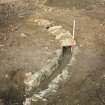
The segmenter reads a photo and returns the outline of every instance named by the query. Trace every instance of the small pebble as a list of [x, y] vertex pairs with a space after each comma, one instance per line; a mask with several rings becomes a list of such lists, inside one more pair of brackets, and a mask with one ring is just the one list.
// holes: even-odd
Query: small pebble
[[27, 35], [25, 33], [21, 33], [21, 37], [26, 37]]
[[0, 43], [0, 47], [3, 47], [5, 45], [1, 44]]
[[6, 73], [5, 78], [9, 78], [9, 75], [7, 74]]

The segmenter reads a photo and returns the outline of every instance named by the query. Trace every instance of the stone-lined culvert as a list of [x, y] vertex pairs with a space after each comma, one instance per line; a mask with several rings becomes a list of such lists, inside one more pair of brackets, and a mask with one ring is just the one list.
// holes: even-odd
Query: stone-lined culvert
[[[32, 82], [28, 89], [29, 92], [31, 92], [26, 99], [23, 104], [26, 105], [30, 105], [34, 102], [36, 102], [40, 100], [45, 101], [47, 101], [47, 98], [48, 96], [53, 94], [56, 93], [59, 88], [59, 84], [60, 86], [63, 82], [67, 81], [70, 76], [69, 67], [66, 65], [70, 63], [69, 61], [71, 60], [72, 55], [72, 51], [73, 49], [69, 45], [65, 47], [64, 48], [63, 43], [65, 46], [65, 42], [67, 45], [69, 42], [72, 43], [72, 37], [71, 33], [62, 26], [60, 25], [55, 24], [53, 21], [51, 21], [43, 19], [34, 19], [33, 21], [39, 25], [47, 29], [51, 34], [55, 36], [56, 40], [58, 40], [60, 43], [62, 47], [61, 55], [60, 53], [58, 59], [54, 59], [54, 62], [52, 62], [47, 66], [48, 67], [42, 68], [42, 70], [34, 75], [34, 78], [34, 79], [31, 78], [32, 79], [28, 82], [26, 82], [27, 85], [32, 81]], [[37, 80], [37, 82], [33, 81], [35, 79], [35, 81]], [[35, 84], [33, 87], [32, 84]]]

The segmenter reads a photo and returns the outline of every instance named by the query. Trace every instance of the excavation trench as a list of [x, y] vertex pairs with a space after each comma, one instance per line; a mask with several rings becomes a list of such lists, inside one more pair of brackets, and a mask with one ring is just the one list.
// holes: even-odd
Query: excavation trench
[[[59, 74], [61, 74], [64, 68], [66, 67], [70, 60], [72, 55], [71, 51], [71, 47], [63, 47], [63, 48], [59, 50], [62, 51], [58, 54], [57, 52], [57, 56], [56, 56], [50, 61], [48, 65], [45, 64], [44, 67], [46, 68], [43, 68], [37, 72], [34, 73], [30, 76], [32, 77], [31, 80], [35, 82], [32, 85], [32, 90], [27, 92], [26, 90], [27, 86], [29, 86], [30, 89], [30, 87], [29, 85], [25, 84], [25, 76], [21, 79], [22, 80], [16, 83], [14, 76], [15, 77], [22, 77], [19, 75], [24, 75], [26, 74], [19, 71], [21, 70], [17, 70], [14, 74], [13, 72], [11, 76], [10, 74], [11, 79], [10, 77], [11, 84], [12, 83], [8, 90], [4, 91], [5, 92], [0, 93], [1, 98], [4, 104], [5, 105], [23, 105], [23, 101], [24, 103], [26, 99], [31, 97], [35, 94], [39, 93], [42, 90], [46, 90], [46, 89], [51, 82], [52, 84], [52, 80], [56, 78]], [[51, 23], [49, 20], [41, 19], [36, 19], [35, 21], [37, 25], [41, 26], [42, 27], [46, 28], [47, 25], [48, 29], [45, 31], [47, 31], [51, 34], [57, 37], [55, 38], [58, 39], [59, 39], [59, 37], [63, 36], [61, 35], [65, 36], [66, 34], [67, 38], [71, 39], [71, 33], [67, 30], [63, 28], [63, 26], [55, 24], [51, 20]], [[33, 63], [36, 64], [38, 63]], [[44, 75], [44, 80], [43, 78]], [[19, 84], [21, 83], [22, 85]], [[29, 81], [30, 83], [30, 80]]]

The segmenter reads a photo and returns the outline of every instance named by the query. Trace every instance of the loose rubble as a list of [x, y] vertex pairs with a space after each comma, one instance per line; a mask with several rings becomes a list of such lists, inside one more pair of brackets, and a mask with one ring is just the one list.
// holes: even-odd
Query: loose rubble
[[47, 29], [48, 32], [55, 36], [55, 39], [59, 41], [58, 42], [62, 45], [60, 46], [65, 46], [76, 45], [76, 42], [75, 42], [73, 37], [71, 33], [62, 26], [60, 25], [55, 24], [54, 22], [49, 20], [43, 19], [33, 19], [33, 23], [34, 22], [40, 26], [41, 26]]

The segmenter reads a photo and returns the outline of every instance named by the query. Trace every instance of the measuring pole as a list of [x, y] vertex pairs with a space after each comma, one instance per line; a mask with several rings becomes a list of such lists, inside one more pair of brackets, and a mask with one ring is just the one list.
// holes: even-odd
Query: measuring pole
[[76, 23], [74, 18], [73, 29], [73, 40], [75, 36], [75, 29]]

